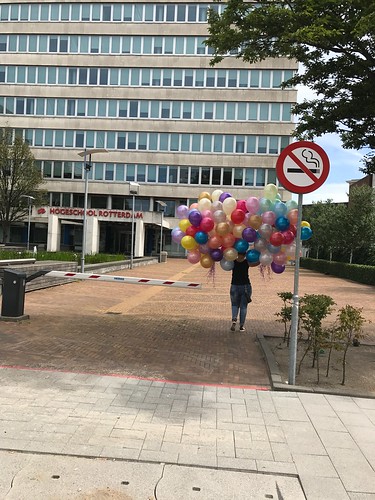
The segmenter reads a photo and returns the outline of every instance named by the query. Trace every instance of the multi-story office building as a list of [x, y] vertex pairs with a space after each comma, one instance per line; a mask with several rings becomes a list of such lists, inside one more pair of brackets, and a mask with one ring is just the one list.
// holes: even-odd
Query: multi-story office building
[[[130, 253], [132, 208], [135, 201], [135, 256], [158, 252], [161, 219], [157, 200], [166, 203], [164, 223], [174, 228], [176, 206], [194, 202], [201, 191], [220, 189], [231, 192], [238, 200], [260, 195], [266, 183], [276, 183], [275, 164], [279, 153], [289, 143], [293, 125], [291, 108], [296, 99], [295, 89], [280, 89], [281, 82], [290, 77], [296, 68], [295, 62], [280, 58], [249, 66], [231, 55], [216, 67], [210, 67], [211, 50], [204, 43], [207, 32], [206, 14], [209, 7], [222, 10], [226, 3], [155, 1], [147, 3], [116, 1], [0, 1], [0, 124], [13, 128], [28, 141], [43, 173], [50, 206], [32, 208], [31, 242], [44, 243], [49, 249], [72, 248], [79, 250], [82, 239], [85, 175], [81, 152], [104, 148], [106, 152], [92, 154], [89, 176], [86, 249], [88, 253], [100, 251]], [[174, 254], [178, 249], [165, 229], [163, 248]], [[133, 201], [130, 183], [136, 183], [137, 193]], [[14, 226], [12, 239], [22, 238]], [[281, 189], [285, 201], [291, 195]]]

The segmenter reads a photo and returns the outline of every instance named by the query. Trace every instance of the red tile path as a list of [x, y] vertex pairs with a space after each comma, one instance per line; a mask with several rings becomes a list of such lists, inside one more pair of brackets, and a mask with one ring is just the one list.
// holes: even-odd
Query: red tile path
[[[253, 300], [248, 309], [247, 334], [229, 332], [231, 317], [229, 295], [230, 273], [223, 271], [217, 264], [214, 280], [208, 278], [206, 270], [197, 265], [193, 266], [183, 259], [168, 259], [167, 263], [150, 265], [116, 273], [118, 275], [202, 282], [202, 290], [184, 289], [114, 283], [83, 281], [32, 292], [26, 294], [25, 312], [31, 319], [16, 323], [0, 322], [0, 364], [85, 372], [125, 374], [194, 383], [249, 385], [269, 385], [266, 366], [254, 334], [281, 334], [284, 328], [276, 320], [275, 313], [280, 310], [282, 303], [277, 291], [293, 291], [294, 268], [290, 267], [281, 275], [261, 276], [258, 268], [252, 269]], [[300, 282], [300, 295], [307, 293], [324, 293], [333, 297], [339, 307], [349, 304], [364, 308], [363, 315], [374, 323], [365, 326], [371, 342], [375, 340], [375, 288], [307, 271], [301, 269]]]

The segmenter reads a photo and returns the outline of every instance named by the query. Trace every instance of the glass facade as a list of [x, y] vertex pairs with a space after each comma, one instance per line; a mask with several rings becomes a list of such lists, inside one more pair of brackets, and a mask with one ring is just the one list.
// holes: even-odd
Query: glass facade
[[[100, 67], [30, 66], [8, 66], [0, 65], [0, 83], [15, 84], [49, 85], [98, 86], [162, 87], [205, 88], [279, 88], [281, 81], [289, 80], [293, 75], [294, 71], [277, 69], [273, 70], [249, 69], [230, 70], [171, 68], [142, 68], [120, 67], [104, 68]], [[267, 71], [267, 79], [262, 75]]]
[[106, 154], [92, 157], [89, 181], [95, 184], [95, 194], [88, 196], [91, 208], [130, 210], [129, 182], [139, 183], [137, 210], [156, 210], [154, 199], [161, 199], [167, 204], [166, 217], [174, 217], [176, 206], [195, 202], [200, 192], [221, 188], [240, 199], [260, 195], [266, 183], [277, 183], [275, 168], [277, 155], [290, 143], [294, 119], [292, 111], [296, 96], [295, 89], [282, 85], [291, 78], [297, 68], [295, 62], [284, 58], [263, 61], [258, 64], [244, 63], [229, 53], [219, 65], [211, 67], [212, 49], [205, 44], [207, 29], [207, 10], [211, 8], [222, 14], [226, 3], [104, 2], [98, 0], [72, 2], [54, 1], [25, 3], [0, 0], [0, 115], [4, 123], [29, 143], [45, 180], [51, 206], [84, 207], [84, 171], [81, 155], [84, 149], [105, 148]]

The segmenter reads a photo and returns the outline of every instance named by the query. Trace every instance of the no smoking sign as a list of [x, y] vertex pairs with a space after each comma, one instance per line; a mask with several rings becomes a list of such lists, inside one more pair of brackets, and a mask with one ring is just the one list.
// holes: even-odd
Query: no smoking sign
[[325, 151], [315, 143], [307, 141], [300, 141], [291, 144], [282, 151], [276, 163], [276, 171], [278, 179], [283, 187], [294, 193], [303, 194], [312, 192], [319, 188], [325, 181], [328, 176], [330, 168], [329, 160]]

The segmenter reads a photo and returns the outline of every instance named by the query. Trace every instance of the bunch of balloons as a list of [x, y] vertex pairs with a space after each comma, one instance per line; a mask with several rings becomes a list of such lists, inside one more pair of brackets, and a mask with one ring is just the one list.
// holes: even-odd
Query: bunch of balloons
[[[178, 226], [172, 230], [172, 240], [182, 246], [187, 252], [187, 260], [193, 264], [199, 263], [204, 268], [210, 269], [218, 261], [222, 269], [228, 271], [233, 270], [234, 262], [239, 253], [246, 254], [246, 258], [252, 267], [258, 266], [267, 267], [277, 274], [284, 272], [286, 261], [295, 259], [296, 247], [295, 240], [298, 216], [297, 204], [293, 199], [286, 202], [281, 201], [277, 186], [269, 183], [264, 189], [263, 196], [259, 198], [252, 196], [245, 200], [236, 200], [230, 193], [216, 190], [211, 193], [201, 192], [197, 202], [189, 206], [181, 205], [177, 208], [177, 215], [180, 220]], [[304, 220], [301, 224], [301, 240], [308, 240], [312, 234], [310, 224]]]

